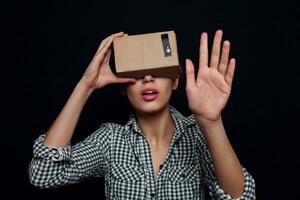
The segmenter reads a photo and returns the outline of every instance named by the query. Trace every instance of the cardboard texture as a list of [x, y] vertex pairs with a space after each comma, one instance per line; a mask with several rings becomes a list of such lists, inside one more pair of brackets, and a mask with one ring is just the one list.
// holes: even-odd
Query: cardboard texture
[[118, 76], [123, 77], [128, 77], [141, 78], [148, 74], [159, 77], [166, 77], [173, 78], [179, 76], [179, 60], [177, 46], [176, 35], [174, 31], [168, 31], [164, 32], [160, 32], [143, 34], [119, 37], [114, 39], [113, 43], [113, 47], [115, 63], [116, 72]]

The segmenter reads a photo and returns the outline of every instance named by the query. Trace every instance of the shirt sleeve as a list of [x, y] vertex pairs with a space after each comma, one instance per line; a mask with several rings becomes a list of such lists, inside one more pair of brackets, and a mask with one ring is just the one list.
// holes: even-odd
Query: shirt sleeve
[[253, 178], [247, 170], [243, 167], [242, 166], [244, 177], [244, 187], [242, 195], [238, 198], [236, 199], [232, 198], [229, 194], [224, 191], [218, 183], [216, 177], [214, 173], [214, 168], [212, 162], [212, 158], [204, 137], [198, 125], [197, 124], [198, 134], [201, 137], [198, 137], [200, 145], [198, 145], [200, 148], [200, 155], [201, 160], [200, 165], [201, 163], [202, 172], [204, 176], [204, 181], [207, 186], [208, 186], [209, 190], [209, 195], [210, 195], [212, 199], [225, 200], [254, 200], [256, 199], [255, 192], [255, 182]]
[[109, 144], [109, 140], [111, 133], [111, 131], [108, 124], [102, 124], [97, 130], [82, 141], [73, 146], [69, 145], [63, 148], [49, 147], [44, 145], [44, 138], [46, 134], [42, 134], [34, 141], [33, 148], [33, 156], [29, 166], [29, 179], [31, 183], [37, 187], [44, 188], [58, 187], [58, 186], [76, 183], [86, 178], [98, 176], [104, 176], [106, 169], [106, 161]]

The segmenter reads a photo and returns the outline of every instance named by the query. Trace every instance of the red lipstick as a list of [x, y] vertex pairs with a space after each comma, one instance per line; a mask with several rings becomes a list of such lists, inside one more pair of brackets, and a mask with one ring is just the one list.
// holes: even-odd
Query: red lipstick
[[159, 92], [157, 89], [153, 88], [145, 88], [144, 90], [143, 88], [141, 95], [142, 95], [142, 99], [146, 101], [151, 101], [155, 100], [158, 96]]

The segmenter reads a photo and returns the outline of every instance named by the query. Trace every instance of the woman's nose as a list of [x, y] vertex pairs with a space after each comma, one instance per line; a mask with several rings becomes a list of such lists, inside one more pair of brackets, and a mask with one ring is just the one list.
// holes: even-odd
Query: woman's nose
[[145, 75], [143, 79], [143, 83], [153, 82], [151, 81], [153, 81], [153, 76], [151, 75]]

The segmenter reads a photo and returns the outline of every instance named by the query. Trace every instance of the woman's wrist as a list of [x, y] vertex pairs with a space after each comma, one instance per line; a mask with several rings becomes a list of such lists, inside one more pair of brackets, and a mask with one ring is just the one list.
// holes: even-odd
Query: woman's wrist
[[199, 123], [203, 126], [208, 127], [213, 127], [218, 126], [221, 122], [222, 124], [222, 119], [221, 115], [214, 120], [209, 120], [200, 116], [196, 116], [195, 114], [195, 117], [198, 122]]
[[77, 84], [75, 88], [75, 90], [76, 90], [80, 93], [87, 97], [89, 97], [92, 93], [94, 90], [94, 89], [90, 87], [86, 84], [85, 83], [83, 80], [80, 80]]
[[86, 93], [88, 96], [94, 91], [94, 88], [93, 88], [86, 84], [85, 80], [84, 82], [84, 77], [77, 83], [76, 88], [77, 88], [82, 92]]
[[203, 132], [203, 133], [206, 137], [217, 136], [217, 135], [225, 133], [223, 124], [221, 116], [215, 120], [211, 121], [211, 120], [204, 119], [206, 118], [196, 117], [196, 121], [197, 120], [199, 126]]

